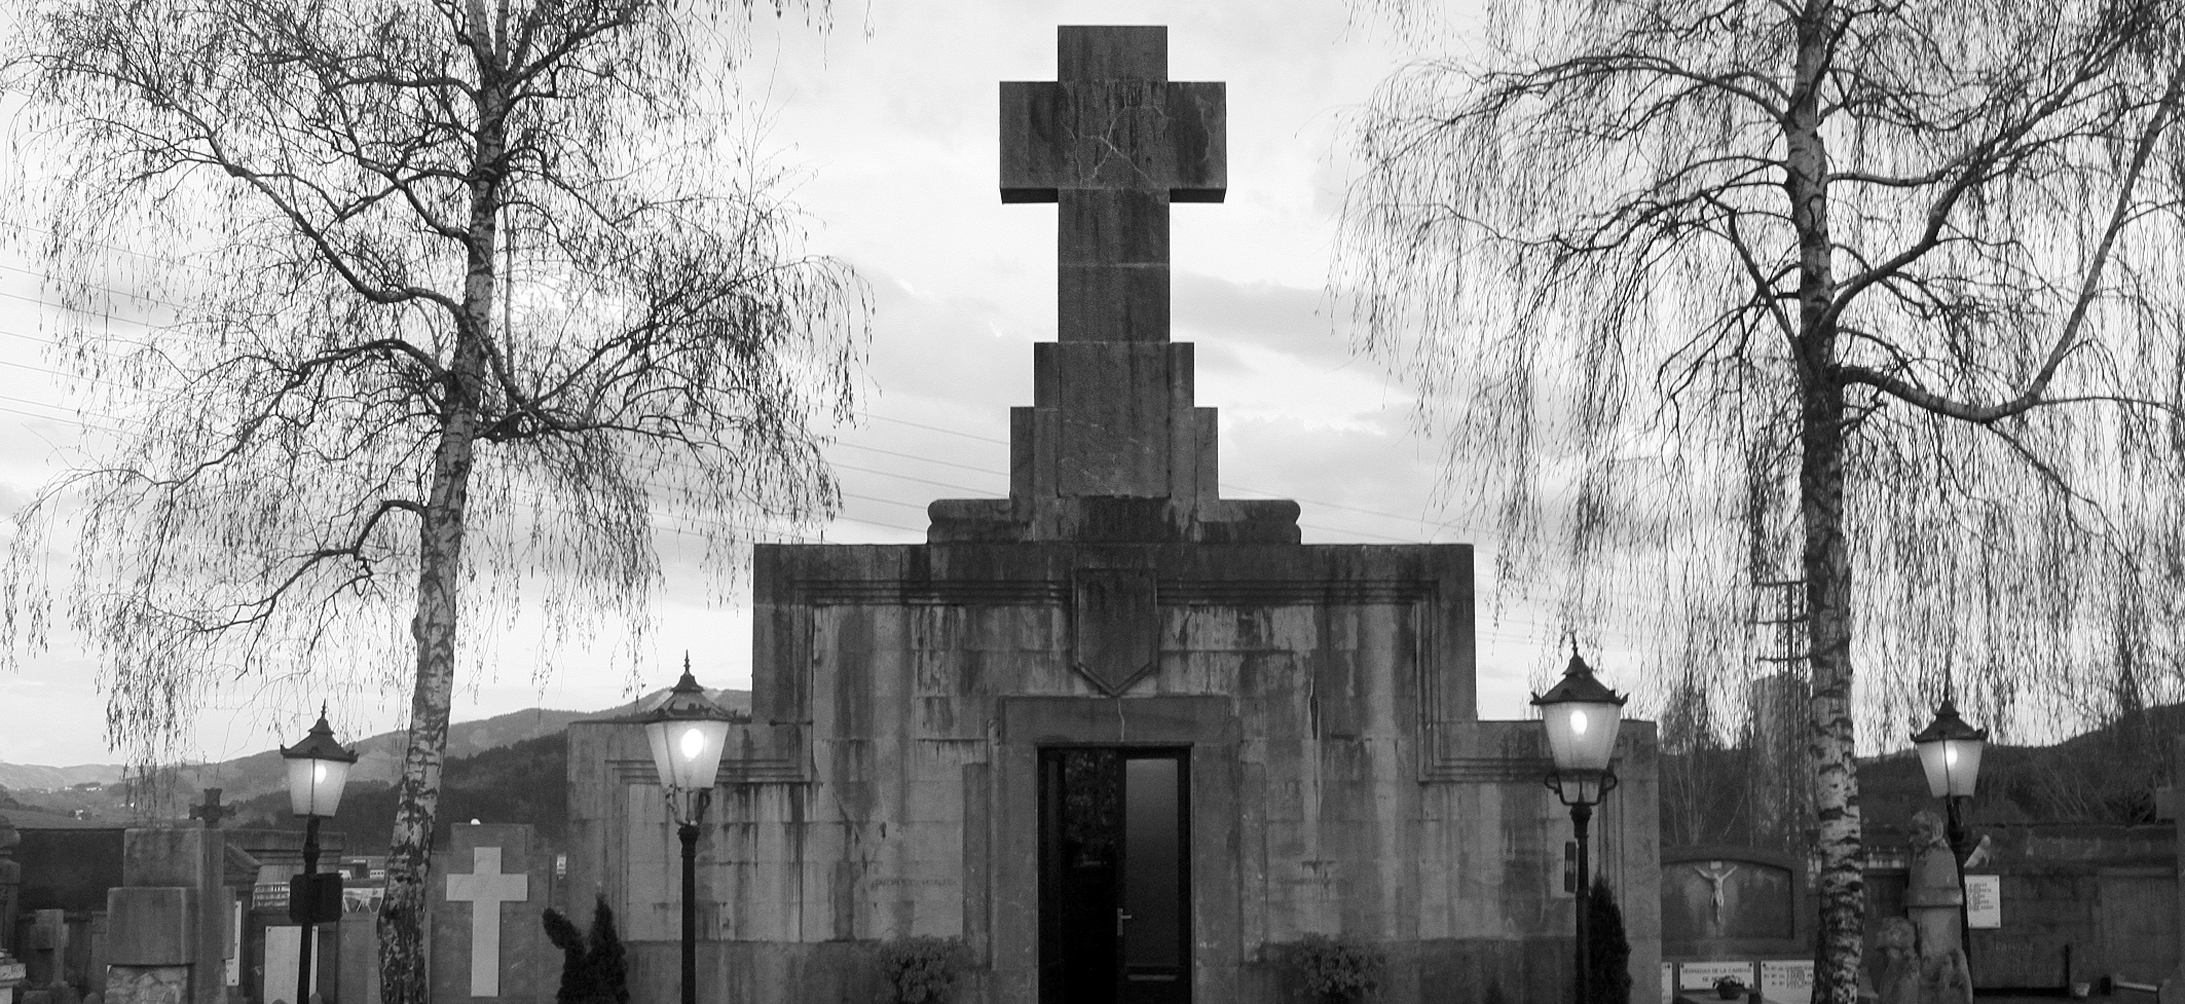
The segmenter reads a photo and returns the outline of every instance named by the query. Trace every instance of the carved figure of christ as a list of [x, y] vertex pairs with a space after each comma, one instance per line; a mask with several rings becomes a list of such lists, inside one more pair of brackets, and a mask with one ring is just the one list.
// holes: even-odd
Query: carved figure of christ
[[1166, 341], [1169, 333], [1169, 203], [1221, 201], [1226, 190], [1225, 84], [1168, 82], [1164, 27], [1064, 26], [1058, 30], [1057, 81], [1001, 83], [1001, 185], [1003, 202], [1058, 202], [1058, 341]]
[[469, 995], [475, 997], [499, 997], [501, 902], [525, 902], [528, 898], [528, 876], [522, 873], [506, 874], [501, 873], [502, 847], [478, 847], [473, 850], [474, 860], [472, 874], [448, 874], [446, 896], [450, 902], [465, 901], [472, 903]]
[[1701, 878], [1709, 883], [1712, 889], [1711, 898], [1714, 925], [1719, 931], [1722, 921], [1721, 914], [1725, 902], [1724, 881], [1738, 870], [1737, 866], [1721, 861], [1711, 861], [1706, 869], [1694, 864], [1693, 869]]

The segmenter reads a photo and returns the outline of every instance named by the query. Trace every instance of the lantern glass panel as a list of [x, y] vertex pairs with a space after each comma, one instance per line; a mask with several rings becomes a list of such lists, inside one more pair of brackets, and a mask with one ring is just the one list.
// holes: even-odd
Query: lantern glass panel
[[730, 723], [724, 720], [707, 718], [655, 720], [645, 726], [658, 777], [664, 786], [686, 791], [711, 788], [717, 776], [725, 739]]
[[1543, 705], [1543, 716], [1547, 729], [1551, 755], [1558, 769], [1568, 771], [1600, 771], [1608, 769], [1621, 722], [1619, 705], [1609, 702], [1572, 701]]
[[337, 814], [350, 763], [338, 760], [296, 757], [288, 759], [288, 782], [293, 815], [331, 817]]
[[1963, 738], [1927, 741], [1916, 745], [1928, 783], [1932, 797], [1967, 797], [1974, 794], [1985, 744], [1982, 739]]

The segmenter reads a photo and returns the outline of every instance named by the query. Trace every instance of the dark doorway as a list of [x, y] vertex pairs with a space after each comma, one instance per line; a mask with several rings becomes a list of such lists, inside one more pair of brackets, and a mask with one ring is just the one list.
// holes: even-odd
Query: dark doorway
[[1040, 967], [1042, 1004], [1188, 1004], [1191, 994], [1189, 899], [1189, 786], [1187, 749], [1055, 748], [1041, 751], [1040, 796], [1041, 810]]

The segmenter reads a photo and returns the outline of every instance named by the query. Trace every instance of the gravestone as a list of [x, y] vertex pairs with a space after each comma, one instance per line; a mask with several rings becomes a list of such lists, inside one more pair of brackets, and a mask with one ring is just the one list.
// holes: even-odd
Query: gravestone
[[[1058, 337], [1032, 347], [1032, 405], [1012, 410], [1009, 498], [934, 501], [924, 545], [759, 545], [754, 552], [753, 720], [733, 725], [697, 850], [698, 997], [764, 1004], [874, 999], [882, 946], [912, 936], [958, 940], [970, 958], [955, 999], [972, 1004], [1179, 1004], [1304, 999], [1285, 960], [1308, 935], [1335, 935], [1375, 947], [1388, 959], [1379, 1000], [1400, 1004], [1464, 993], [1507, 1001], [1568, 999], [1575, 899], [1560, 886], [1570, 816], [1541, 783], [1550, 766], [1540, 723], [1478, 719], [1471, 547], [1463, 545], [1300, 545], [1296, 502], [1220, 497], [1215, 410], [1195, 404], [1192, 346], [1169, 340], [1169, 226], [1174, 204], [1220, 202], [1228, 184], [1224, 86], [1168, 80], [1165, 28], [1063, 27], [1055, 80], [1000, 86], [1002, 212], [1057, 205]], [[636, 1000], [675, 1000], [681, 911], [680, 848], [639, 722], [613, 718], [571, 725], [569, 903], [604, 897], [624, 925]], [[1659, 965], [1656, 787], [1652, 723], [1631, 722], [1618, 743], [1619, 788], [1595, 815], [1601, 873], [1624, 905], [1635, 979]]]
[[450, 848], [434, 853], [430, 959], [431, 998], [436, 1002], [471, 1001], [534, 1002], [551, 999], [558, 984], [560, 955], [545, 939], [541, 918], [548, 901], [550, 860], [531, 826], [503, 824], [454, 825]]
[[225, 963], [229, 953], [228, 928], [233, 906], [225, 881], [225, 844], [220, 832], [194, 827], [130, 828], [123, 836], [123, 884], [107, 891], [108, 942], [104, 1001], [108, 1004], [224, 1004], [226, 997]]
[[1793, 855], [1752, 847], [1712, 845], [1664, 848], [1661, 852], [1660, 911], [1663, 960], [1673, 974], [1674, 991], [1696, 997], [1718, 976], [1733, 975], [1771, 1001], [1804, 1000], [1812, 978], [1812, 941], [1803, 862]]
[[26, 956], [28, 972], [27, 984], [37, 990], [67, 989], [68, 959], [71, 937], [64, 909], [42, 908], [34, 912], [29, 934]]

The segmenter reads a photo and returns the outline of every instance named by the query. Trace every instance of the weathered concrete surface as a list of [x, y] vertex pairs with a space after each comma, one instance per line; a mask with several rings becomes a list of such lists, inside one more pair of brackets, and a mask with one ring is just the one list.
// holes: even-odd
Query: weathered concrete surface
[[196, 962], [200, 940], [198, 892], [196, 888], [124, 886], [109, 890], [109, 966], [145, 967], [188, 966]]
[[[1574, 901], [1560, 889], [1568, 813], [1539, 782], [1548, 764], [1536, 723], [1475, 721], [1469, 547], [1094, 545], [763, 546], [756, 555], [755, 723], [737, 727], [700, 848], [699, 929], [735, 986], [748, 985], [736, 959], [794, 970], [817, 958], [784, 947], [918, 935], [965, 937], [988, 967], [978, 1000], [1030, 1000], [1037, 946], [1034, 758], [1043, 743], [1190, 744], [1198, 1001], [1247, 1000], [1273, 946], [1319, 931], [1383, 942], [1397, 960], [1388, 1001], [1412, 1000], [1456, 969], [1502, 984], [1508, 1000], [1525, 1000], [1567, 972], [1538, 960], [1565, 958]], [[580, 723], [571, 729], [571, 902], [605, 892], [633, 941], [671, 945], [678, 933], [678, 854], [641, 731], [634, 724]], [[1638, 977], [1655, 976], [1659, 955], [1653, 728], [1631, 723], [1618, 762], [1624, 782], [1597, 817], [1597, 859], [1626, 909]], [[1072, 667], [1071, 573], [1085, 565], [1142, 567], [1154, 582], [1158, 668], [1114, 699]], [[755, 980], [756, 1000], [829, 999], [791, 994], [792, 982]]]

